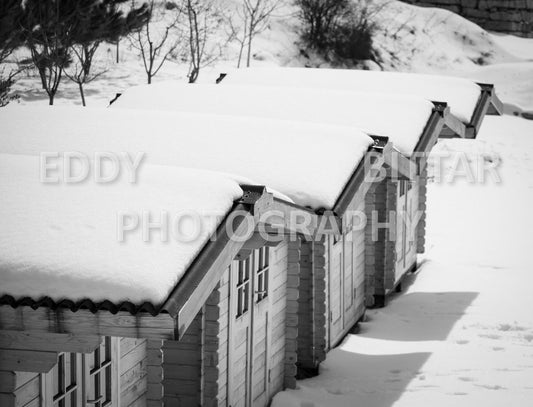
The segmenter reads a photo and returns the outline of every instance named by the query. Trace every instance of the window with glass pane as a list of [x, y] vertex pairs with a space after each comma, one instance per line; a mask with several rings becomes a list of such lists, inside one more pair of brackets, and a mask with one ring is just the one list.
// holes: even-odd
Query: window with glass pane
[[87, 404], [97, 407], [106, 407], [112, 405], [112, 397], [111, 393], [112, 389], [111, 364], [112, 360], [111, 349], [111, 337], [106, 337], [100, 346], [94, 351], [92, 355], [87, 355], [86, 377], [88, 378], [87, 383]]
[[118, 361], [118, 347], [112, 346], [114, 340], [118, 342], [118, 338], [105, 337], [98, 348], [93, 352], [88, 354], [74, 353], [61, 353], [58, 358], [58, 362], [50, 372], [41, 377], [44, 383], [43, 407], [82, 407], [86, 406], [105, 407], [118, 406], [113, 398], [113, 387], [118, 385], [118, 377], [114, 377], [114, 374], [118, 376], [118, 372], [114, 372], [112, 365]]
[[248, 311], [249, 307], [249, 303], [250, 277], [250, 258], [246, 259], [246, 260], [238, 262], [238, 269], [237, 292], [237, 317], [239, 317]]
[[269, 247], [266, 246], [261, 248], [257, 252], [257, 264], [256, 268], [257, 282], [257, 288], [256, 292], [257, 296], [257, 302], [259, 302], [266, 298], [268, 294], [268, 285], [269, 263]]
[[57, 364], [51, 371], [53, 387], [52, 400], [53, 406], [62, 407], [75, 407], [81, 404], [81, 392], [82, 388], [81, 383], [81, 375], [80, 375], [82, 363], [80, 355], [73, 353], [63, 353], [59, 355]]

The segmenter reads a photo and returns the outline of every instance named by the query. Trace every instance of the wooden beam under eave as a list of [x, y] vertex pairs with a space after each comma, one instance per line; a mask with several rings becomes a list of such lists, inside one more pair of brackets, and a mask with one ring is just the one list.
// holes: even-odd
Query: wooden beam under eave
[[503, 115], [504, 111], [504, 105], [503, 103], [496, 93], [494, 88], [492, 91], [491, 98], [491, 102], [489, 108], [487, 112], [488, 115], [496, 115], [500, 116]]
[[283, 230], [299, 234], [311, 238], [314, 234], [318, 225], [318, 215], [312, 210], [278, 198], [274, 198], [272, 205], [268, 210], [261, 213], [258, 219], [262, 225], [267, 225], [271, 228], [278, 231]]
[[[478, 84], [481, 88], [481, 93], [477, 105], [475, 109], [470, 123], [467, 127], [466, 138], [471, 139], [476, 138], [485, 116], [489, 114], [489, 110], [492, 108], [496, 109], [495, 106], [499, 105], [499, 100], [496, 96], [494, 90], [494, 86], [489, 84]], [[496, 105], [492, 104], [496, 102]]]
[[104, 336], [111, 336], [154, 339], [174, 339], [175, 321], [171, 316], [165, 313], [153, 316], [148, 313], [139, 313], [135, 315], [123, 311], [113, 314], [107, 311], [101, 311], [94, 313], [83, 309], [75, 312], [65, 308], [52, 309], [45, 307], [34, 309], [28, 306], [19, 306], [15, 308], [3, 304], [0, 308], [0, 330], [15, 331], [22, 331], [38, 333], [61, 333], [79, 336], [87, 335]]
[[[218, 283], [223, 273], [227, 269], [246, 241], [254, 230], [250, 230], [250, 225], [254, 225], [254, 217], [247, 211], [247, 215], [236, 217], [231, 226], [233, 233], [231, 237], [227, 232], [226, 225], [227, 219], [220, 225], [215, 241], [209, 241], [205, 247], [179, 283], [163, 307], [168, 312], [176, 317], [176, 338], [180, 338], [184, 333]], [[237, 208], [245, 210], [239, 206]]]
[[12, 349], [0, 349], [0, 365], [3, 370], [8, 370], [24, 372], [44, 373], [48, 373], [58, 361], [58, 352], [28, 350]]
[[467, 126], [455, 116], [451, 114], [449, 110], [444, 113], [444, 127], [441, 132], [440, 137], [449, 138], [449, 133], [450, 133], [457, 137], [465, 138], [467, 133]]
[[444, 118], [449, 112], [449, 108], [446, 104], [440, 103], [435, 103], [435, 107], [430, 117], [422, 135], [413, 152], [418, 168], [418, 175], [421, 174], [427, 163], [429, 153], [434, 146], [436, 144], [444, 126]]
[[383, 151], [379, 152], [371, 148], [367, 154], [357, 167], [338, 199], [332, 211], [340, 218], [343, 218], [346, 211], [351, 210], [358, 210], [373, 182], [371, 172], [382, 167], [385, 163], [385, 156], [389, 155], [392, 148], [392, 144], [388, 143], [384, 147]]
[[101, 344], [101, 336], [87, 335], [60, 334], [56, 333], [9, 331], [0, 331], [0, 348], [9, 349], [34, 350], [43, 351], [65, 352], [84, 353], [91, 353]]
[[391, 153], [384, 156], [385, 163], [387, 166], [393, 178], [397, 177], [403, 179], [410, 180], [414, 180], [417, 176], [417, 167], [416, 163], [396, 150], [393, 150]]

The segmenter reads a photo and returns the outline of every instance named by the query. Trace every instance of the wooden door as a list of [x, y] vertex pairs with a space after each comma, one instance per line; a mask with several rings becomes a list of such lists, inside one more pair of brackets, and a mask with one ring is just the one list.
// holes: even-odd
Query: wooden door
[[228, 362], [228, 407], [262, 407], [267, 405], [269, 400], [270, 315], [270, 297], [269, 293], [270, 279], [269, 273], [270, 255], [268, 248], [262, 248], [253, 252], [246, 260], [233, 262], [230, 272], [230, 345]]
[[328, 283], [329, 289], [329, 319], [330, 323], [329, 332], [329, 337], [330, 347], [334, 345], [342, 333], [343, 327], [343, 299], [344, 295], [343, 291], [344, 283], [344, 255], [343, 253], [344, 239], [331, 236], [330, 241], [329, 279]]
[[418, 189], [415, 184], [411, 182], [407, 182], [406, 203], [406, 209], [407, 217], [405, 239], [404, 269], [410, 268], [416, 260], [416, 224], [414, 223], [418, 206]]
[[407, 188], [405, 180], [399, 181], [397, 186], [396, 207], [396, 235], [395, 250], [396, 254], [395, 259], [394, 282], [397, 282], [401, 277], [403, 273], [405, 265], [405, 260], [406, 248], [405, 244], [406, 238], [406, 205], [407, 201], [406, 196]]
[[343, 319], [343, 328], [350, 328], [356, 321], [356, 310], [354, 294], [355, 294], [356, 275], [355, 264], [354, 233], [351, 229], [344, 236], [344, 254], [343, 273], [344, 271], [343, 280], [343, 298], [342, 298], [344, 314]]
[[228, 406], [233, 407], [248, 407], [250, 394], [250, 352], [252, 315], [251, 310], [251, 295], [253, 280], [252, 282], [251, 264], [252, 258], [246, 260], [233, 262], [230, 271], [230, 316], [229, 332], [230, 346], [228, 360]]
[[395, 273], [395, 282], [398, 282], [403, 275], [412, 265], [416, 258], [416, 226], [414, 223], [417, 206], [417, 190], [412, 182], [406, 181], [400, 181], [398, 185], [397, 198], [396, 252]]
[[259, 407], [266, 406], [269, 400], [270, 342], [270, 336], [271, 332], [270, 325], [270, 300], [269, 291], [270, 281], [269, 270], [270, 258], [269, 247], [263, 247], [253, 253], [254, 274], [253, 313], [252, 348], [252, 366], [251, 373], [252, 407]]

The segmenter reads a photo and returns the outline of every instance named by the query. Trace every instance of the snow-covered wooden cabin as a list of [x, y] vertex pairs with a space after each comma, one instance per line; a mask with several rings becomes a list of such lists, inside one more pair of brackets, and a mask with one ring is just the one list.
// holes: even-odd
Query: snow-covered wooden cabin
[[[297, 359], [299, 275], [306, 253], [299, 240], [291, 241], [285, 233], [292, 232], [312, 237], [321, 222], [340, 223], [340, 219], [328, 210], [347, 207], [363, 200], [365, 171], [362, 161], [375, 144], [373, 139], [351, 128], [290, 122], [113, 109], [23, 108], [12, 107], [0, 111], [3, 130], [0, 139], [0, 212], [4, 220], [0, 234], [0, 405], [5, 406], [67, 406], [76, 405], [117, 406], [201, 405], [262, 406], [281, 388], [294, 385]], [[42, 151], [75, 152], [95, 159], [100, 152], [145, 153], [137, 184], [130, 185], [125, 177], [108, 186], [90, 180], [76, 185], [42, 184]], [[170, 208], [172, 214], [192, 210], [209, 218], [199, 238], [191, 242], [143, 241], [142, 233], [163, 233], [159, 219], [151, 219], [123, 243], [116, 239], [116, 214], [125, 212], [159, 214]], [[281, 241], [271, 243], [246, 226], [249, 219], [272, 230], [284, 230]], [[231, 221], [233, 235], [224, 226], [237, 210], [247, 215]], [[262, 214], [274, 208], [279, 217], [263, 221]], [[286, 221], [291, 216], [310, 219], [303, 225]], [[256, 186], [243, 186], [257, 183], [272, 185], [272, 192]], [[51, 168], [52, 173], [61, 177], [63, 165]], [[327, 137], [334, 137], [339, 144], [331, 145]]]
[[[324, 356], [324, 352], [335, 345], [351, 328], [365, 310], [360, 294], [365, 293], [368, 305], [383, 305], [385, 294], [400, 286], [403, 276], [416, 267], [417, 252], [423, 252], [425, 225], [425, 159], [414, 159], [415, 154], [428, 155], [438, 137], [454, 135], [461, 137], [477, 133], [484, 112], [493, 104], [494, 110], [499, 104], [490, 86], [485, 86], [485, 91], [468, 81], [451, 79], [451, 85], [456, 91], [436, 93], [435, 77], [414, 75], [414, 84], [412, 77], [393, 74], [392, 83], [405, 77], [411, 85], [403, 88], [397, 84], [390, 93], [386, 93], [384, 87], [372, 86], [377, 92], [362, 92], [329, 85], [336, 80], [322, 81], [322, 88], [309, 81], [299, 81], [291, 75], [285, 77], [286, 69], [260, 70], [245, 70], [256, 74], [247, 76], [246, 85], [239, 86], [241, 70], [237, 72], [235, 81], [228, 81], [231, 86], [198, 85], [192, 86], [171, 82], [128, 89], [113, 107], [184, 111], [200, 111], [218, 114], [253, 116], [321, 123], [339, 124], [360, 128], [369, 133], [387, 136], [395, 148], [394, 155], [386, 157], [389, 170], [387, 179], [374, 185], [363, 208], [369, 221], [366, 236], [366, 247], [363, 253], [360, 243], [351, 243], [348, 238], [331, 237], [324, 250], [327, 261], [324, 275], [311, 283], [316, 274], [311, 264], [307, 271], [301, 273], [300, 295], [300, 325], [299, 366], [313, 369]], [[431, 103], [427, 98], [451, 98], [455, 106], [465, 94], [475, 100], [468, 92], [477, 91], [478, 103], [473, 110], [475, 118], [471, 124], [464, 123], [452, 113], [446, 103]], [[374, 232], [373, 226], [377, 222], [389, 222], [394, 231], [383, 227]], [[321, 252], [316, 243], [303, 243], [307, 252], [312, 253], [312, 247]], [[262, 72], [269, 72], [275, 80], [268, 81], [264, 87]], [[385, 77], [385, 84], [392, 82], [388, 74], [372, 75], [369, 79]], [[422, 93], [421, 81], [429, 82], [430, 92]], [[466, 117], [463, 105], [453, 111]], [[323, 295], [315, 287], [325, 282]], [[390, 219], [390, 210], [395, 210], [396, 218]], [[354, 234], [355, 239], [363, 239], [363, 234]], [[418, 218], [417, 209], [422, 210], [422, 218]], [[325, 70], [327, 76], [338, 72]], [[221, 84], [235, 76], [231, 74]], [[318, 78], [324, 78], [322, 70]], [[357, 83], [351, 88], [358, 89]]]
[[[475, 138], [486, 114], [495, 115], [503, 114], [502, 104], [497, 96], [493, 85], [476, 83], [462, 78], [406, 73], [331, 69], [285, 68], [237, 69], [228, 74], [222, 74], [218, 82], [224, 85], [290, 87], [304, 94], [308, 89], [365, 92], [373, 92], [384, 100], [384, 107], [380, 109], [373, 98], [364, 98], [369, 103], [354, 101], [349, 104], [353, 109], [353, 120], [361, 128], [371, 133], [388, 125], [388, 131], [382, 131], [402, 154], [408, 157], [416, 156], [417, 174], [406, 179], [390, 177], [374, 185], [367, 195], [366, 210], [369, 217], [372, 211], [377, 211], [379, 221], [391, 224], [392, 220], [396, 225], [396, 230], [380, 229], [376, 240], [371, 228], [367, 229], [367, 285], [368, 303], [377, 306], [383, 306], [387, 294], [401, 288], [401, 281], [406, 272], [416, 268], [416, 254], [424, 252], [425, 240], [427, 176], [426, 159], [437, 139], [452, 137]], [[406, 101], [407, 111], [399, 107], [391, 108], [397, 101], [391, 95], [402, 97], [408, 96], [432, 101], [435, 107], [430, 115]], [[426, 122], [423, 128], [412, 127], [421, 121]], [[416, 216], [416, 209], [420, 210], [420, 216]], [[393, 220], [391, 213], [392, 209], [395, 213]]]

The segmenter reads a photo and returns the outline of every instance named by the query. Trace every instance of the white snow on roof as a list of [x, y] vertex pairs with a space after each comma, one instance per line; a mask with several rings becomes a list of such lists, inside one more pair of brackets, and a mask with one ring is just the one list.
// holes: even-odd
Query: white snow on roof
[[0, 152], [15, 154], [38, 154], [44, 151], [79, 151], [90, 154], [97, 152], [145, 152], [145, 163], [205, 169], [239, 175], [268, 186], [290, 197], [295, 203], [314, 208], [332, 208], [343, 189], [373, 141], [369, 136], [350, 127], [266, 119], [124, 109], [102, 109], [46, 107], [9, 107], [0, 109], [0, 122], [2, 126], [0, 137]]
[[[87, 298], [96, 301], [110, 300], [116, 303], [128, 301], [138, 304], [147, 301], [157, 305], [165, 300], [235, 200], [242, 196], [242, 191], [237, 182], [229, 177], [212, 172], [169, 167], [142, 165], [138, 184], [130, 184], [126, 180], [105, 185], [89, 181], [79, 184], [45, 184], [40, 182], [39, 158], [35, 156], [0, 154], [0, 216], [2, 223], [0, 230], [0, 295], [8, 294], [16, 298], [28, 296], [37, 299], [47, 295], [57, 301], [67, 298], [75, 301]], [[127, 234], [125, 242], [120, 242], [117, 227], [120, 213], [142, 216], [143, 211], [151, 215], [153, 222], [159, 222], [165, 210], [171, 221], [191, 210], [201, 218], [201, 226], [196, 237], [196, 229], [189, 229], [180, 236], [170, 234], [167, 243], [158, 231], [153, 231], [149, 242], [143, 241], [141, 222], [135, 231]]]
[[248, 68], [230, 71], [220, 84], [273, 85], [281, 86], [312, 87], [369, 92], [378, 92], [418, 96], [436, 102], [447, 102], [453, 115], [465, 123], [470, 123], [481, 93], [481, 87], [470, 80], [454, 77], [420, 74], [393, 72], [371, 71], [339, 69], [285, 68]]
[[128, 89], [113, 103], [112, 107], [196, 112], [263, 117], [278, 119], [297, 120], [353, 126], [373, 135], [387, 136], [401, 152], [408, 156], [412, 154], [426, 126], [433, 109], [433, 104], [425, 99], [406, 95], [387, 95], [376, 93], [330, 90], [326, 88], [304, 88], [269, 86], [249, 86], [191, 85], [180, 82], [162, 82], [157, 84], [139, 86]]

